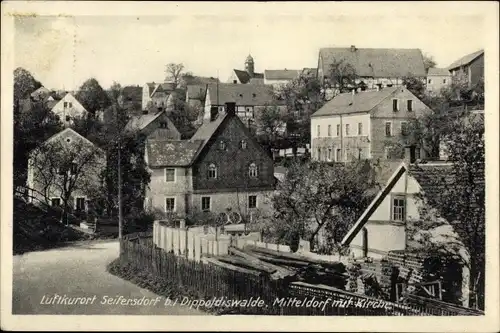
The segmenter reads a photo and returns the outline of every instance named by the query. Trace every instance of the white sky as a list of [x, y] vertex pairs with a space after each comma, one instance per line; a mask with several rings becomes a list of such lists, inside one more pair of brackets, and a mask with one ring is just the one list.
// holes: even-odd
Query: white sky
[[354, 44], [358, 47], [403, 48], [420, 48], [424, 54], [432, 55], [440, 67], [444, 67], [460, 57], [485, 47], [484, 19], [480, 14], [467, 12], [458, 14], [453, 12], [432, 10], [423, 16], [417, 9], [395, 13], [389, 9], [395, 6], [389, 3], [385, 12], [367, 13], [359, 10], [368, 5], [363, 3], [349, 4], [359, 11], [341, 12], [336, 10], [307, 12], [309, 7], [303, 7], [302, 11], [284, 11], [276, 13], [265, 3], [261, 3], [259, 12], [247, 10], [246, 6], [251, 4], [232, 4], [232, 11], [218, 12], [213, 7], [208, 16], [196, 13], [155, 16], [140, 14], [123, 16], [101, 15], [17, 17], [14, 21], [15, 31], [14, 42], [15, 48], [14, 65], [26, 68], [49, 89], [74, 89], [93, 76], [107, 89], [114, 80], [123, 85], [136, 84], [141, 85], [150, 81], [160, 82], [164, 76], [164, 66], [170, 62], [183, 62], [188, 70], [198, 75], [219, 77], [225, 82], [233, 68], [243, 69], [246, 56], [251, 53], [255, 60], [256, 71], [261, 72], [265, 69], [316, 67], [319, 48], [331, 46], [347, 47]]

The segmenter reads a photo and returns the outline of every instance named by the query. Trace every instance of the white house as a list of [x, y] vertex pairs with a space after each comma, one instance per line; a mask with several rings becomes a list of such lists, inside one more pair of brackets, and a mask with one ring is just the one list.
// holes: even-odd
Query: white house
[[82, 104], [70, 93], [68, 93], [52, 107], [51, 111], [57, 115], [65, 127], [72, 125], [74, 119], [83, 116], [89, 112], [82, 106]]

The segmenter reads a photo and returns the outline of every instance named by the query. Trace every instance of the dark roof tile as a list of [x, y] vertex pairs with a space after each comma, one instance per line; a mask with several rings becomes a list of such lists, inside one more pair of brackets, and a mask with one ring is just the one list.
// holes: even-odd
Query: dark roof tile
[[203, 140], [182, 140], [178, 141], [174, 140], [147, 140], [146, 145], [148, 163], [148, 167], [155, 168], [173, 166], [187, 166], [191, 165], [195, 158], [203, 143]]

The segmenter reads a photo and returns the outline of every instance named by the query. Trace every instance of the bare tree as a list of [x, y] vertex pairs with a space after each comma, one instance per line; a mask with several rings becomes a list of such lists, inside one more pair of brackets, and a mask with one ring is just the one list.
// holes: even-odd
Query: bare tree
[[165, 74], [165, 79], [166, 81], [170, 81], [174, 83], [174, 88], [176, 88], [180, 83], [180, 81], [182, 77], [182, 73], [185, 67], [182, 63], [178, 63], [178, 64], [174, 63], [170, 63], [166, 65]]

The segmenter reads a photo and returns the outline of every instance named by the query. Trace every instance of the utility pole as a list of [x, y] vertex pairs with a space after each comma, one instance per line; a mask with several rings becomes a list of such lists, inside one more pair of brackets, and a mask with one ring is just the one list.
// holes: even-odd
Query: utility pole
[[122, 248], [121, 244], [123, 235], [123, 220], [122, 197], [122, 185], [121, 162], [121, 127], [119, 123], [118, 109], [116, 104], [115, 107], [118, 132], [118, 197], [119, 219], [118, 224], [119, 232], [118, 236], [120, 245], [120, 253], [122, 253]]

